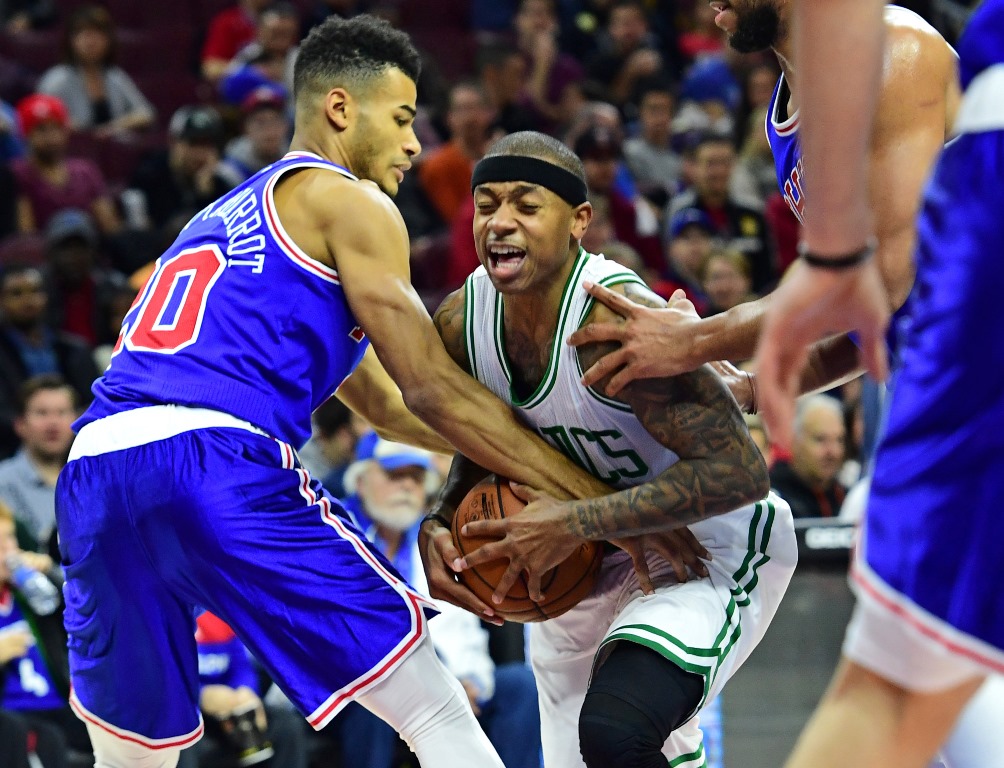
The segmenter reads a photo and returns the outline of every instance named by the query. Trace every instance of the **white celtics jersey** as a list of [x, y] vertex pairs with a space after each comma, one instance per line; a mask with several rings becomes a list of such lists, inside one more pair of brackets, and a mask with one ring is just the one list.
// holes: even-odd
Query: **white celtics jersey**
[[511, 366], [504, 348], [504, 311], [502, 295], [497, 292], [484, 268], [480, 267], [466, 280], [465, 333], [467, 353], [475, 377], [504, 401], [510, 403], [541, 436], [574, 461], [610, 486], [621, 489], [647, 482], [678, 461], [678, 456], [657, 442], [634, 416], [630, 407], [581, 384], [582, 372], [575, 349], [564, 342], [577, 329], [593, 305], [593, 300], [581, 286], [587, 280], [607, 287], [628, 282], [645, 284], [634, 272], [599, 255], [589, 254], [580, 248], [562, 295], [554, 344], [545, 374], [533, 393], [525, 399], [519, 398], [511, 388]]

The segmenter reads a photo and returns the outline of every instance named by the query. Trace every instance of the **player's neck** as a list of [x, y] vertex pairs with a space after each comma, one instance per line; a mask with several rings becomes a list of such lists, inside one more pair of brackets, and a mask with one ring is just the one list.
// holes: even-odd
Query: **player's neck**
[[794, 57], [793, 42], [790, 38], [780, 43], [773, 49], [781, 69], [790, 94], [789, 113], [790, 114], [797, 110], [797, 102], [795, 97], [796, 89], [796, 69], [794, 63]]
[[336, 135], [330, 135], [319, 138], [308, 133], [296, 130], [290, 142], [289, 151], [310, 152], [346, 169], [353, 172], [348, 154]]

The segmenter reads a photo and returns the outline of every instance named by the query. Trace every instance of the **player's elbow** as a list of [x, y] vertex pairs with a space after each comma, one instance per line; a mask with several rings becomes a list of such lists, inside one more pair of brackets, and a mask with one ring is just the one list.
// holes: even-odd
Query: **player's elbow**
[[402, 394], [405, 404], [409, 411], [426, 423], [434, 426], [449, 415], [451, 401], [444, 389], [434, 377], [424, 378], [402, 388]]

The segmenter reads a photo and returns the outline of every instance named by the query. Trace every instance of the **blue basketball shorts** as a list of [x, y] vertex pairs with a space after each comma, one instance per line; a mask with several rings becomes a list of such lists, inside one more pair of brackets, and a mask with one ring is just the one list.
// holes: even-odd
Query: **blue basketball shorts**
[[155, 406], [116, 414], [83, 427], [57, 485], [57, 520], [66, 579], [65, 591], [73, 708], [89, 724], [152, 748], [183, 747], [199, 739], [202, 731], [194, 616], [204, 608], [225, 620], [315, 729], [325, 726], [347, 702], [381, 682], [420, 643], [435, 607], [405, 583], [383, 556], [368, 543], [339, 504], [301, 467], [292, 448], [223, 413], [172, 406]]
[[960, 112], [960, 124], [973, 126], [945, 148], [928, 187], [918, 224], [917, 279], [911, 299], [911, 323], [907, 326], [889, 408], [887, 430], [879, 446], [860, 552], [853, 573], [860, 600], [872, 603], [873, 613], [913, 626], [916, 633], [986, 672], [1004, 672], [1004, 603], [998, 594], [1004, 571], [1001, 543], [1004, 538], [1004, 468], [1004, 387], [1000, 381], [1004, 365], [1004, 314], [1001, 310], [1001, 287], [1004, 283], [1004, 236], [1000, 221], [1004, 203], [1004, 72], [1004, 65], [970, 88]]

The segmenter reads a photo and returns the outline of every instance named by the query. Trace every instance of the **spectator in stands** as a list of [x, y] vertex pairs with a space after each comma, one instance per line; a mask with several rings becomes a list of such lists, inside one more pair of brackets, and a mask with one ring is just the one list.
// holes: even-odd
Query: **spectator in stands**
[[356, 415], [336, 397], [332, 397], [316, 410], [313, 417], [315, 433], [312, 439], [318, 446], [328, 466], [322, 481], [323, 486], [336, 498], [341, 498], [347, 495], [344, 488], [343, 479], [346, 471], [354, 458], [359, 437], [370, 429], [369, 425]]
[[742, 145], [731, 183], [732, 194], [738, 199], [758, 201], [761, 207], [765, 206], [767, 199], [778, 191], [776, 172], [772, 152], [765, 129], [767, 107], [759, 107], [752, 113], [748, 126], [748, 130]]
[[17, 34], [32, 29], [44, 28], [52, 24], [56, 17], [56, 10], [54, 0], [3, 0], [0, 4], [0, 21], [8, 34]]
[[32, 94], [17, 104], [17, 113], [28, 147], [27, 155], [11, 163], [18, 187], [18, 229], [24, 234], [43, 230], [56, 213], [69, 207], [90, 211], [103, 235], [113, 235], [120, 231], [122, 224], [114, 204], [108, 193], [103, 175], [91, 160], [67, 157], [69, 137], [69, 116], [61, 99], [45, 94]]
[[48, 374], [29, 379], [21, 388], [18, 414], [13, 427], [23, 444], [15, 456], [0, 462], [0, 498], [13, 512], [15, 518], [23, 527], [27, 538], [23, 543], [25, 550], [46, 551], [55, 528], [55, 485], [59, 473], [65, 465], [74, 435], [71, 426], [78, 413], [78, 399], [73, 389], [58, 375]]
[[658, 234], [658, 219], [650, 205], [642, 198], [632, 199], [623, 194], [615, 185], [618, 167], [621, 156], [621, 142], [616, 133], [604, 127], [594, 126], [587, 129], [575, 140], [574, 149], [583, 162], [590, 200], [605, 198], [609, 205], [610, 216], [617, 239], [629, 245], [637, 251], [649, 268], [658, 271], [662, 263], [661, 244]]
[[179, 109], [172, 117], [169, 127], [169, 146], [163, 150], [157, 150], [144, 157], [129, 186], [141, 192], [145, 201], [146, 212], [154, 228], [160, 231], [177, 217], [189, 217], [230, 190], [232, 186], [220, 167], [220, 153], [224, 139], [224, 125], [219, 113], [210, 106], [187, 106]]
[[559, 50], [559, 24], [554, 0], [521, 0], [513, 21], [517, 46], [524, 56], [529, 76], [524, 95], [527, 106], [535, 112], [538, 124], [544, 129], [552, 129], [568, 121], [566, 102], [569, 88], [583, 80], [585, 74], [582, 66], [576, 59]]
[[[78, 753], [89, 754], [92, 748], [83, 723], [74, 715], [69, 705], [69, 672], [61, 595], [62, 576], [48, 555], [22, 551], [17, 543], [14, 518], [10, 510], [0, 503], [0, 707], [16, 714], [40, 737], [39, 746], [47, 746], [46, 753], [67, 744]], [[15, 558], [19, 565], [42, 574], [51, 586], [48, 604], [31, 595], [15, 582], [10, 564]], [[55, 730], [59, 736], [53, 738], [50, 734]], [[61, 764], [44, 762], [45, 766]]]
[[[477, 616], [451, 605], [439, 603], [441, 615], [431, 620], [430, 629], [437, 652], [464, 687], [474, 711], [507, 768], [540, 768], [540, 727], [535, 684], [531, 670], [524, 662], [495, 666], [488, 652], [488, 637]], [[438, 485], [430, 455], [425, 451], [383, 440], [370, 432], [360, 440], [357, 458], [345, 476], [346, 489], [354, 494], [344, 502], [365, 532], [404, 578], [423, 594], [428, 592], [418, 546], [418, 530], [428, 494]], [[342, 733], [342, 764], [362, 768], [389, 768], [399, 739], [395, 731], [358, 704], [350, 704], [335, 720], [335, 729]]]
[[737, 110], [740, 104], [742, 93], [739, 85], [726, 62], [718, 58], [704, 58], [690, 67], [682, 81], [679, 94], [680, 103], [674, 121], [674, 134], [696, 135], [711, 133], [726, 136], [734, 136]]
[[699, 2], [694, 4], [691, 14], [691, 29], [680, 34], [678, 40], [678, 47], [686, 62], [690, 63], [706, 56], [714, 56], [722, 54], [725, 48], [724, 32], [716, 26], [715, 19], [718, 11], [706, 3]]
[[155, 116], [153, 107], [126, 72], [115, 64], [116, 45], [114, 24], [110, 13], [100, 6], [84, 6], [75, 11], [68, 21], [65, 32], [64, 62], [47, 71], [39, 82], [38, 91], [57, 97], [66, 105], [72, 129], [92, 131], [97, 137], [120, 135], [151, 126]]
[[[95, 370], [100, 376], [110, 363], [113, 351], [123, 324], [124, 319], [136, 297], [137, 291], [132, 286], [125, 284], [112, 293], [107, 304], [106, 327], [108, 334], [108, 341], [94, 348], [91, 356]], [[86, 402], [90, 401], [91, 397], [89, 390], [86, 394]]]
[[728, 310], [740, 304], [756, 299], [756, 295], [751, 292], [751, 279], [749, 263], [746, 257], [737, 250], [726, 248], [716, 248], [705, 258], [699, 273], [704, 294], [708, 297], [708, 305], [703, 316], [714, 315]]
[[655, 292], [667, 299], [678, 289], [684, 290], [689, 300], [693, 303], [698, 314], [705, 315], [707, 310], [707, 300], [699, 275], [701, 266], [712, 250], [714, 230], [705, 212], [695, 208], [680, 210], [669, 222], [666, 229], [666, 267], [662, 272], [662, 279], [652, 287]]
[[[191, 748], [184, 750], [178, 763], [178, 768], [214, 767], [221, 765], [234, 765], [238, 740], [229, 738], [234, 726], [231, 719], [235, 712], [255, 711], [254, 723], [261, 734], [259, 745], [268, 742], [274, 754], [268, 764], [280, 768], [306, 768], [306, 729], [301, 717], [291, 709], [270, 706], [262, 702], [258, 674], [246, 649], [229, 626], [213, 614], [206, 612], [197, 618], [196, 640], [198, 652], [200, 691], [199, 700], [206, 727], [205, 738]], [[244, 764], [251, 764], [252, 757], [248, 755]]]
[[239, 0], [233, 7], [221, 11], [214, 16], [209, 25], [201, 56], [201, 71], [204, 78], [213, 85], [222, 77], [239, 51], [255, 40], [259, 14], [272, 0]]
[[475, 82], [461, 82], [451, 88], [446, 121], [450, 136], [450, 140], [423, 159], [417, 170], [424, 193], [436, 209], [445, 224], [454, 220], [463, 204], [471, 195], [471, 180], [474, 164], [483, 157], [489, 138], [489, 129], [493, 115], [492, 110], [484, 90]]
[[266, 7], [259, 16], [255, 41], [247, 45], [237, 53], [220, 82], [220, 92], [224, 100], [238, 106], [258, 87], [266, 85], [282, 89], [288, 97], [293, 91], [293, 73], [300, 36], [300, 19], [298, 9], [288, 2], [278, 2]]
[[91, 400], [90, 386], [98, 375], [88, 346], [79, 337], [49, 328], [45, 323], [48, 298], [45, 291], [42, 273], [36, 267], [11, 265], [0, 272], [0, 387], [0, 459], [13, 455], [20, 441], [13, 429], [22, 385], [33, 377], [49, 374], [60, 374], [72, 388], [79, 403]]
[[291, 125], [286, 116], [285, 105], [285, 92], [273, 86], [263, 85], [255, 89], [244, 100], [241, 106], [243, 117], [243, 133], [227, 145], [221, 171], [228, 179], [231, 186], [238, 186], [266, 166], [280, 159], [287, 151], [289, 146]]
[[658, 49], [657, 41], [651, 33], [645, 7], [641, 0], [615, 0], [610, 7], [604, 36], [601, 40], [598, 52], [591, 57], [587, 64], [587, 76], [592, 90], [591, 96], [614, 104], [621, 107], [633, 99], [636, 84], [642, 79], [656, 75], [663, 70], [663, 59]]
[[771, 487], [788, 502], [795, 517], [835, 517], [838, 513], [847, 490], [836, 480], [845, 456], [845, 427], [843, 409], [838, 401], [826, 395], [813, 395], [801, 399], [797, 405], [791, 461], [779, 458], [770, 470]]
[[638, 94], [639, 135], [624, 142], [624, 153], [626, 161], [640, 192], [661, 209], [681, 188], [682, 159], [672, 148], [672, 126], [675, 98], [671, 85], [667, 79], [656, 78], [643, 81], [639, 87]]
[[770, 288], [776, 279], [771, 238], [762, 214], [747, 202], [736, 199], [729, 188], [735, 164], [735, 150], [729, 137], [713, 134], [704, 134], [696, 143], [692, 150], [692, 187], [671, 199], [668, 214], [670, 218], [684, 208], [696, 208], [704, 212], [712, 224], [718, 239], [744, 254], [750, 261], [754, 290], [760, 294]]
[[13, 107], [4, 101], [0, 99], [0, 164], [5, 163], [17, 158], [23, 157], [25, 153], [25, 143], [20, 128], [17, 114]]
[[525, 95], [527, 86], [528, 67], [522, 53], [507, 43], [489, 43], [480, 48], [477, 55], [477, 68], [479, 81], [495, 113], [495, 123], [506, 133], [539, 129], [537, 115], [527, 107]]
[[98, 266], [98, 236], [89, 216], [83, 211], [67, 209], [53, 217], [46, 230], [46, 242], [48, 309], [48, 326], [76, 335], [81, 338], [91, 347], [115, 339], [107, 327], [107, 309], [113, 294], [125, 284], [124, 277], [118, 273]]

